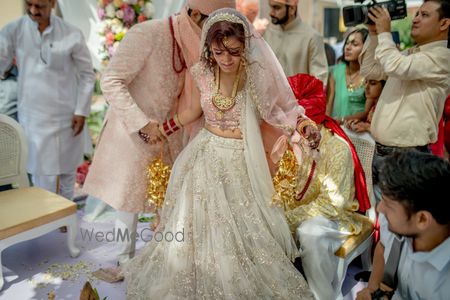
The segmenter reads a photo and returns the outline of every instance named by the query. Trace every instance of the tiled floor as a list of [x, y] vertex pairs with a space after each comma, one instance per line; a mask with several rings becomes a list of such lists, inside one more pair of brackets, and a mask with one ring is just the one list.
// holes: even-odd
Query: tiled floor
[[[106, 219], [106, 223], [95, 223], [83, 221], [83, 212], [79, 209], [79, 229], [76, 244], [82, 251], [78, 258], [71, 258], [68, 253], [65, 234], [55, 231], [38, 238], [18, 244], [6, 249], [2, 254], [3, 268], [5, 279], [5, 284], [0, 294], [0, 300], [53, 299], [48, 296], [54, 294], [56, 300], [69, 299], [79, 299], [80, 290], [86, 280], [90, 280], [93, 286], [97, 288], [100, 299], [115, 300], [125, 299], [125, 283], [110, 284], [95, 279], [90, 273], [101, 267], [109, 267], [116, 264], [116, 255], [114, 243], [103, 241], [96, 241], [95, 238], [89, 239], [84, 231], [105, 232], [111, 231], [114, 226], [112, 218]], [[359, 271], [357, 267], [351, 266], [343, 289], [347, 300], [354, 299], [355, 291], [361, 288], [360, 284], [355, 286], [356, 282], [351, 279], [354, 273]], [[138, 228], [142, 229], [147, 227], [149, 223], [140, 223]], [[138, 249], [142, 247], [144, 243], [141, 239], [137, 244]]]

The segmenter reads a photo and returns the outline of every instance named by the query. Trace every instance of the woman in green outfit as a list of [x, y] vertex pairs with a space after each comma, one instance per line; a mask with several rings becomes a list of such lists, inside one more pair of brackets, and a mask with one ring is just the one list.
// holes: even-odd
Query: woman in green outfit
[[366, 111], [365, 105], [364, 84], [365, 80], [360, 74], [360, 66], [358, 61], [358, 57], [361, 52], [368, 33], [367, 29], [362, 28], [352, 31], [345, 40], [342, 61], [331, 69], [327, 94], [328, 99], [327, 110], [327, 114], [336, 119], [339, 123], [343, 123], [346, 119], [365, 119], [370, 109]]

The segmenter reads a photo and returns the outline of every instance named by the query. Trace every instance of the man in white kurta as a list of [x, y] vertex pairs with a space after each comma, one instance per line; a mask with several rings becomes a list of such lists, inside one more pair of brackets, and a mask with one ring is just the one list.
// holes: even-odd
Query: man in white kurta
[[90, 111], [90, 102], [95, 79], [89, 52], [80, 30], [69, 25], [51, 12], [56, 0], [28, 0], [26, 4], [27, 15], [6, 25], [0, 32], [0, 74], [4, 73], [11, 65], [14, 56], [19, 71], [18, 84], [18, 118], [26, 134], [28, 145], [27, 171], [32, 175], [33, 184], [59, 194], [69, 199], [73, 197], [76, 169], [82, 160], [84, 145], [83, 132], [85, 120]]
[[298, 0], [269, 0], [270, 9], [270, 15], [272, 22], [265, 31], [263, 37], [271, 47], [283, 68], [286, 76], [292, 76], [299, 73], [308, 74], [312, 75], [319, 79], [326, 85], [328, 77], [328, 66], [326, 57], [324, 44], [322, 36], [307, 24], [302, 21], [297, 10]]

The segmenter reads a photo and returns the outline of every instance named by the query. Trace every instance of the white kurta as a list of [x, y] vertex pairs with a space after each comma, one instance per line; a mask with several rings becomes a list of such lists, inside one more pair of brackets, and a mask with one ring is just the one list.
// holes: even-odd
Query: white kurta
[[25, 131], [28, 140], [29, 154], [27, 165], [27, 171], [32, 174], [53, 175], [68, 173], [73, 173], [81, 161], [84, 148], [84, 142], [83, 133], [75, 137], [71, 128], [71, 121], [74, 115], [89, 116], [91, 97], [95, 79], [90, 55], [83, 36], [80, 30], [66, 23], [57, 16], [51, 15], [50, 26], [41, 34], [38, 29], [38, 24], [26, 15], [6, 25], [0, 32], [0, 74], [8, 69], [15, 55], [19, 72], [18, 83], [18, 106], [19, 120]]

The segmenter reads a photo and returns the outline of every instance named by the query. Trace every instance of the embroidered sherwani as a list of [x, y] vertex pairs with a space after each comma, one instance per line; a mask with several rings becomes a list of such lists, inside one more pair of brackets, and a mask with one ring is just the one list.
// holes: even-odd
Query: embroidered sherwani
[[318, 32], [317, 32], [307, 24], [303, 22], [298, 18], [288, 24], [284, 30], [280, 25], [270, 24], [264, 33], [264, 38], [271, 47], [283, 68], [287, 77], [301, 73], [313, 75], [322, 81], [326, 85], [328, 77], [328, 68], [323, 39]]
[[[356, 223], [352, 220], [353, 213], [358, 210], [358, 203], [355, 198], [354, 175], [354, 165], [349, 147], [345, 141], [337, 135], [333, 135], [329, 130], [324, 127], [321, 129], [322, 139], [319, 147], [320, 151], [320, 158], [317, 162], [311, 182], [302, 199], [286, 209], [286, 217], [293, 232], [302, 222], [318, 216], [322, 216], [339, 223], [339, 230], [356, 234], [360, 232], [360, 224]], [[302, 191], [310, 174], [313, 160], [312, 156], [305, 156], [303, 162], [299, 167], [296, 186], [297, 194]]]
[[[351, 234], [358, 234], [361, 230], [361, 223], [351, 218], [358, 209], [358, 203], [355, 198], [354, 175], [354, 166], [350, 149], [346, 141], [340, 137], [331, 133], [327, 128], [323, 127], [321, 131], [322, 137], [319, 147], [320, 151], [320, 157], [316, 162], [315, 170], [309, 185], [302, 199], [286, 205], [285, 212], [290, 228], [294, 232], [300, 244], [302, 264], [310, 287], [315, 295], [316, 299], [336, 299], [338, 292], [338, 286], [334, 283], [338, 259], [334, 253], [341, 245], [345, 237]], [[312, 156], [304, 155], [302, 164], [298, 166], [297, 179], [295, 186], [297, 196], [303, 191], [310, 175], [313, 162]], [[280, 192], [279, 185], [276, 192]], [[281, 176], [279, 171], [276, 176]]]
[[[126, 35], [120, 46], [117, 50], [102, 78], [102, 89], [106, 99], [110, 105], [91, 167], [84, 186], [86, 192], [101, 199], [116, 209], [121, 211], [138, 213], [144, 211], [146, 207], [146, 189], [148, 185], [148, 180], [146, 176], [146, 169], [152, 159], [158, 156], [161, 148], [160, 144], [150, 145], [143, 142], [138, 135], [138, 131], [151, 121], [161, 123], [172, 113], [176, 110], [179, 96], [183, 87], [184, 73], [176, 74], [172, 68], [172, 42], [169, 23], [167, 19], [144, 22], [134, 26]], [[177, 132], [169, 138], [169, 142], [165, 144], [163, 155], [166, 162], [171, 163], [182, 148], [181, 133]]]

